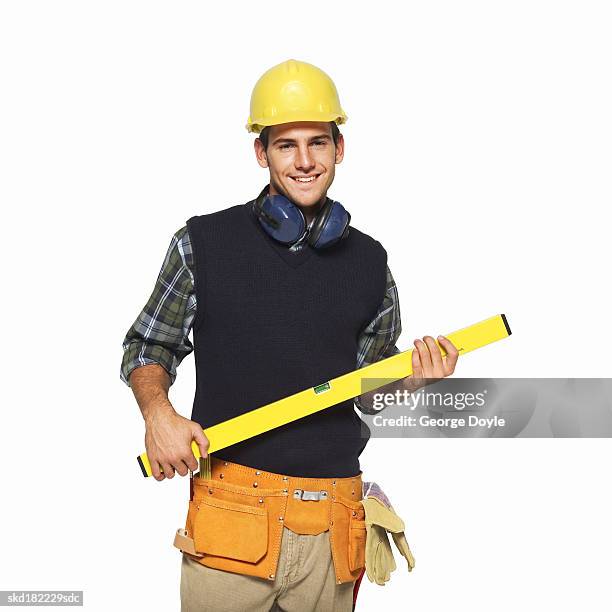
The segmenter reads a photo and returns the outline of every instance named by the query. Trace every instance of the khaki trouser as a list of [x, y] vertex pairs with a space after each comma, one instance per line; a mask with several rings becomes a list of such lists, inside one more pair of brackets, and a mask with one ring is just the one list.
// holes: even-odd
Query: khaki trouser
[[313, 535], [298, 534], [283, 526], [281, 547], [277, 571], [274, 581], [207, 567], [185, 554], [182, 555], [181, 582], [181, 612], [266, 612], [273, 611], [296, 612], [351, 612], [353, 608], [353, 593], [354, 581], [337, 584], [331, 551], [328, 531]]

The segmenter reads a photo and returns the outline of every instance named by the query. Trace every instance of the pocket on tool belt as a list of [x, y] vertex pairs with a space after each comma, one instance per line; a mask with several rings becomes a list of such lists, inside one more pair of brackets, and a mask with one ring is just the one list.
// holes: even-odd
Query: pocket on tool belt
[[344, 549], [344, 567], [353, 574], [365, 566], [365, 551], [366, 539], [365, 512], [361, 502], [346, 499], [338, 494], [332, 504], [332, 512], [334, 519], [335, 540], [339, 550]]
[[366, 528], [365, 521], [351, 516], [349, 523], [349, 537], [348, 541], [349, 545], [349, 567], [352, 572], [365, 566], [365, 557], [366, 537], [367, 533]]
[[268, 546], [268, 513], [265, 508], [252, 506], [210, 497], [205, 497], [197, 500], [197, 509], [193, 523], [193, 537], [196, 551], [199, 553], [254, 563], [258, 561], [266, 554]]

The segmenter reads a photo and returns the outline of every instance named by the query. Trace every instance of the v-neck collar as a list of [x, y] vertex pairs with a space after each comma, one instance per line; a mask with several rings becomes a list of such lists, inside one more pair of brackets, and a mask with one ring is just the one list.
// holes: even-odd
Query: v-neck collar
[[283, 260], [286, 264], [293, 268], [297, 268], [308, 260], [311, 256], [313, 252], [313, 248], [306, 242], [298, 251], [291, 251], [289, 247], [280, 243], [266, 233], [261, 226], [252, 209], [254, 200], [244, 205], [244, 210], [250, 221], [254, 229], [261, 237]]

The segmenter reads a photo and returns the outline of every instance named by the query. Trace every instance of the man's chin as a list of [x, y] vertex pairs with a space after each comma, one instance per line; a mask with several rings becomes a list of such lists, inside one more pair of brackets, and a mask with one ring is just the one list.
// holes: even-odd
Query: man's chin
[[307, 208], [314, 207], [321, 201], [323, 197], [322, 193], [317, 192], [312, 194], [304, 193], [290, 193], [290, 198], [293, 203], [301, 207]]
[[324, 192], [323, 194], [319, 188], [315, 190], [311, 193], [307, 190], [296, 189], [288, 185], [283, 185], [280, 190], [277, 186], [276, 190], [287, 198], [296, 205], [303, 208], [314, 207], [324, 198]]

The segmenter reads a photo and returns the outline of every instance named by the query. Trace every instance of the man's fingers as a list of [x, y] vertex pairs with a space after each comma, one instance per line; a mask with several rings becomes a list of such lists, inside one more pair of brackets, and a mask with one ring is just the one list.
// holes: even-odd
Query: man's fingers
[[155, 479], [159, 481], [162, 481], [165, 477], [161, 470], [162, 469], [158, 461], [149, 459], [150, 462], [152, 474]]
[[414, 342], [415, 346], [419, 353], [419, 357], [424, 377], [428, 378], [432, 378], [432, 364], [431, 359], [427, 345], [420, 339], [416, 339]]
[[446, 375], [453, 374], [458, 358], [459, 354], [457, 349], [451, 341], [446, 338], [442, 336], [438, 336], [438, 340], [440, 344], [444, 349], [446, 351], [447, 355], [445, 359], [445, 363]]
[[174, 477], [175, 472], [174, 469], [171, 464], [170, 464], [166, 462], [162, 462], [161, 464], [165, 477], [170, 479]]
[[411, 390], [415, 391], [424, 385], [423, 378], [423, 370], [421, 364], [418, 350], [414, 349], [412, 352], [412, 368], [413, 372], [411, 376], [413, 380], [411, 386]]
[[[189, 456], [193, 459], [195, 459], [191, 451], [191, 448], [189, 447], [184, 455], [185, 456], [175, 455], [171, 456], [168, 460], [173, 471], [184, 477], [188, 474], [189, 470], [188, 464]], [[193, 468], [192, 471], [196, 471]]]
[[434, 377], [437, 376], [443, 376], [443, 372], [444, 370], [441, 353], [439, 348], [436, 344], [434, 338], [430, 336], [424, 336], [423, 339], [427, 346], [429, 350], [430, 356], [432, 362], [433, 372]]
[[198, 463], [190, 448], [189, 452], [187, 456], [183, 458], [183, 461], [187, 468], [193, 472], [197, 471], [198, 467]]
[[175, 474], [175, 472], [182, 476], [186, 476], [190, 468], [194, 472], [197, 468], [197, 463], [192, 453], [191, 455], [192, 464], [188, 463], [188, 460], [170, 459], [166, 461], [150, 461], [152, 470], [152, 474], [156, 480], [160, 481], [166, 478], [172, 478]]
[[204, 433], [200, 425], [196, 423], [192, 434], [195, 441], [198, 445], [202, 458], [206, 458], [208, 454], [209, 442]]
[[418, 379], [422, 377], [422, 368], [418, 350], [415, 348], [412, 352], [412, 361], [413, 377]]
[[[194, 422], [191, 434], [193, 439], [197, 444], [202, 458], [206, 458], [208, 455], [209, 442], [199, 424]], [[198, 468], [198, 463], [194, 455], [190, 443], [188, 454], [183, 459], [184, 463], [188, 466], [191, 471], [196, 471]]]
[[[174, 462], [175, 467], [176, 471], [179, 475], [184, 477], [188, 474], [189, 470], [189, 468], [186, 462], [186, 460], [181, 460], [183, 461], [178, 461]], [[191, 471], [196, 471], [192, 469]], [[193, 458], [193, 455], [190, 456]]]

